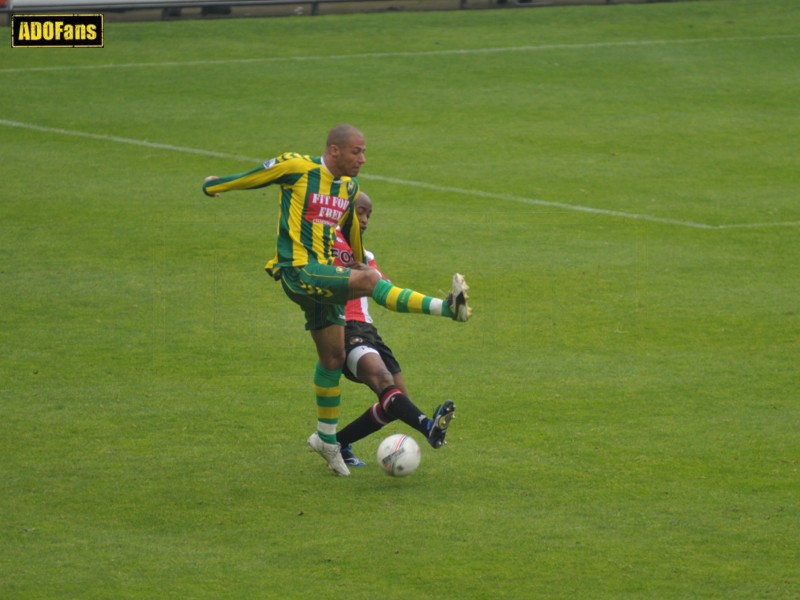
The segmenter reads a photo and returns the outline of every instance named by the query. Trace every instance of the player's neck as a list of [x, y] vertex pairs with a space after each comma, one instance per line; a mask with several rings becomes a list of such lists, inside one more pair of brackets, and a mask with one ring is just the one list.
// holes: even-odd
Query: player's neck
[[321, 162], [323, 167], [331, 174], [335, 181], [341, 180], [342, 176], [343, 175], [335, 173], [328, 165], [325, 160], [324, 154], [321, 158]]

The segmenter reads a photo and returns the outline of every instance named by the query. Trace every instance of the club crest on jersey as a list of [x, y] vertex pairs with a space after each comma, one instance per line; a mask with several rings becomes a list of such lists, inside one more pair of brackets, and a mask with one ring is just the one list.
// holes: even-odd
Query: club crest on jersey
[[347, 192], [350, 197], [354, 194], [356, 186], [355, 182], [352, 180], [347, 183]]
[[273, 158], [264, 162], [263, 165], [264, 169], [269, 169], [274, 166], [277, 162], [277, 158]]

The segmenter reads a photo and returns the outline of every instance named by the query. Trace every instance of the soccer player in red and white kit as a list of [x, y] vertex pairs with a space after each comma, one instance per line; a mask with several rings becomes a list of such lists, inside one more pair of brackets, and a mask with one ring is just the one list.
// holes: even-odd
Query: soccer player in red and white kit
[[[367, 297], [349, 300], [345, 308], [345, 341], [346, 359], [343, 373], [348, 379], [368, 385], [378, 397], [378, 401], [360, 416], [337, 433], [343, 459], [349, 466], [363, 466], [363, 462], [354, 455], [351, 447], [353, 443], [379, 430], [392, 421], [399, 419], [424, 435], [433, 448], [441, 448], [445, 443], [445, 437], [449, 423], [454, 415], [455, 406], [451, 400], [446, 400], [435, 409], [433, 418], [429, 418], [411, 401], [400, 366], [390, 349], [380, 337], [369, 312]], [[342, 232], [337, 232], [337, 238], [334, 246], [335, 264], [356, 269], [361, 268]], [[373, 210], [372, 202], [366, 194], [360, 192], [355, 201], [355, 215], [358, 220], [362, 236], [365, 231]], [[365, 250], [367, 264], [380, 272], [372, 253]]]

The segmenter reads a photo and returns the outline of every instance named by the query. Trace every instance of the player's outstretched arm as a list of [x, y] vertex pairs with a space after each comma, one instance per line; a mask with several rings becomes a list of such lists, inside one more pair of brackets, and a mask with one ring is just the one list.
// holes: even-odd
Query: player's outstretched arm
[[282, 170], [278, 168], [267, 169], [264, 165], [259, 165], [258, 167], [243, 173], [219, 177], [215, 176], [206, 177], [203, 183], [203, 192], [208, 196], [213, 197], [217, 197], [222, 193], [234, 190], [247, 190], [261, 188], [270, 184], [281, 175]]

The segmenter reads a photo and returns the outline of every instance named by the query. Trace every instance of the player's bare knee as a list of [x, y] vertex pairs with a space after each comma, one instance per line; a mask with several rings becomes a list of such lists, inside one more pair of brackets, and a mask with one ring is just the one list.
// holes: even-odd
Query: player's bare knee
[[383, 370], [376, 374], [379, 389], [384, 389], [390, 386], [394, 386], [395, 384], [394, 379], [391, 373], [387, 370]]
[[333, 371], [341, 369], [345, 362], [346, 357], [344, 349], [343, 347], [340, 352], [338, 348], [330, 348], [318, 356], [318, 361], [323, 368]]
[[367, 371], [361, 368], [358, 374], [358, 378], [369, 386], [374, 392], [379, 393], [387, 388], [395, 385], [393, 377], [389, 371], [384, 369]]

